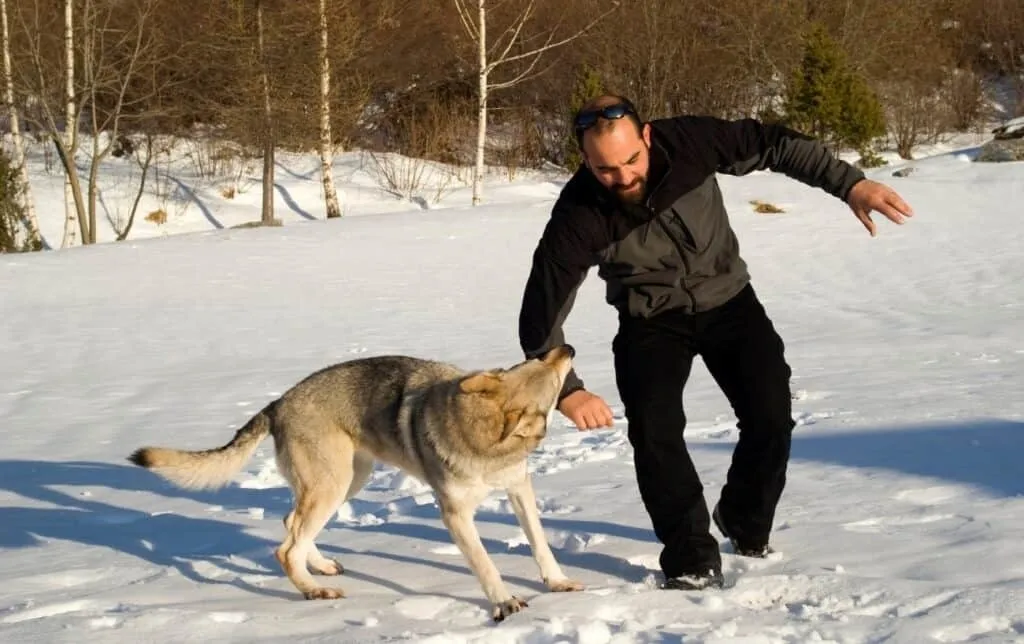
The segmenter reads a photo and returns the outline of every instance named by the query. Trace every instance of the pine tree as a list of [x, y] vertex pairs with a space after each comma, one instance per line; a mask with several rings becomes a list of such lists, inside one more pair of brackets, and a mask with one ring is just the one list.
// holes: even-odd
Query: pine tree
[[21, 196], [22, 186], [18, 168], [4, 151], [0, 149], [0, 253], [35, 251], [41, 249], [41, 244], [39, 240], [34, 240], [29, 237], [22, 239], [23, 232], [27, 232], [27, 217]]
[[837, 147], [847, 146], [856, 149], [867, 157], [872, 140], [887, 133], [882, 105], [863, 77], [851, 67], [838, 44], [822, 25], [814, 25], [806, 38], [801, 64], [795, 71], [787, 88], [784, 104], [786, 122], [791, 126]]

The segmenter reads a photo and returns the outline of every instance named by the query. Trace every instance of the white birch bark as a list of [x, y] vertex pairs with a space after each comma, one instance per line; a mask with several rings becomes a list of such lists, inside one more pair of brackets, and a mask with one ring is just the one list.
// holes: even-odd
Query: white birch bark
[[0, 0], [0, 22], [2, 27], [3, 49], [3, 59], [6, 109], [9, 117], [15, 155], [15, 162], [19, 168], [22, 185], [22, 205], [25, 210], [28, 240], [32, 247], [42, 247], [42, 240], [31, 190], [18, 111], [15, 103], [7, 4], [6, 0]]
[[[581, 30], [560, 40], [555, 40], [558, 29], [557, 25], [551, 28], [543, 44], [527, 51], [515, 54], [510, 53], [520, 39], [523, 29], [533, 14], [537, 0], [529, 0], [523, 10], [508, 28], [498, 32], [499, 36], [493, 45], [497, 52], [489, 52], [486, 36], [487, 20], [487, 0], [476, 0], [477, 14], [474, 20], [467, 4], [470, 0], [453, 0], [464, 29], [477, 46], [478, 62], [478, 121], [472, 197], [473, 206], [482, 203], [485, 152], [487, 131], [488, 99], [492, 91], [511, 88], [541, 73], [534, 71], [543, 54], [547, 51], [566, 44], [583, 35], [605, 16], [617, 9], [620, 2], [613, 0], [610, 4], [610, 8], [598, 15]], [[501, 65], [530, 58], [525, 68], [514, 78], [501, 82], [491, 82], [491, 74]]]
[[477, 33], [478, 55], [478, 120], [475, 164], [473, 176], [472, 205], [479, 205], [482, 200], [487, 124], [488, 79], [490, 70], [488, 65], [486, 43], [486, 0], [478, 0], [478, 18]]
[[332, 164], [332, 143], [330, 97], [330, 65], [327, 12], [327, 0], [319, 0], [319, 9], [320, 46], [319, 50], [320, 84], [320, 145], [321, 177], [323, 188], [327, 218], [337, 218], [341, 216], [341, 209], [333, 179]]
[[[64, 24], [65, 67], [65, 122], [64, 126], [65, 172], [65, 211], [66, 215], [64, 232], [61, 247], [66, 248], [74, 244], [76, 230], [85, 224], [81, 220], [79, 208], [72, 184], [76, 170], [77, 128], [76, 109], [74, 91], [74, 63], [73, 0], [64, 0], [65, 17]], [[81, 230], [83, 239], [86, 233]]]

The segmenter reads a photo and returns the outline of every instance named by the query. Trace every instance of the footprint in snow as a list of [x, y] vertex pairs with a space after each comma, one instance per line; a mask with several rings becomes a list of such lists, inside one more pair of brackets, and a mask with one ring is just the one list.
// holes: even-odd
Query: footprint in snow
[[89, 627], [96, 630], [111, 628], [116, 628], [120, 626], [123, 620], [119, 618], [111, 616], [105, 616], [91, 619], [88, 623]]
[[907, 530], [917, 526], [948, 521], [957, 521], [961, 523], [969, 523], [972, 519], [956, 514], [934, 513], [917, 515], [896, 515], [880, 517], [873, 517], [857, 521], [842, 524], [843, 528], [851, 532], [870, 533], [893, 533]]
[[922, 506], [932, 506], [946, 503], [962, 496], [963, 492], [960, 488], [953, 486], [931, 486], [931, 487], [907, 489], [899, 492], [892, 497], [896, 500], [902, 501]]
[[1024, 619], [1013, 620], [1009, 618], [991, 615], [978, 618], [970, 622], [951, 625], [932, 631], [931, 636], [936, 640], [942, 642], [966, 642], [975, 641], [987, 636], [997, 641], [1004, 641], [1001, 636], [1009, 636], [1005, 641], [1013, 641], [1024, 635]]
[[[566, 531], [550, 531], [548, 539], [551, 549], [574, 553], [586, 552], [591, 546], [606, 542], [606, 536], [599, 533], [595, 534]], [[529, 542], [520, 528], [516, 536], [504, 540], [510, 551], [529, 549]]]
[[43, 619], [88, 610], [94, 606], [94, 602], [87, 600], [77, 600], [44, 605], [36, 608], [28, 608], [0, 618], [0, 624], [12, 624], [37, 619]]
[[234, 624], [242, 623], [250, 619], [247, 613], [240, 611], [222, 611], [218, 612], [212, 612], [207, 615], [209, 619], [217, 623]]

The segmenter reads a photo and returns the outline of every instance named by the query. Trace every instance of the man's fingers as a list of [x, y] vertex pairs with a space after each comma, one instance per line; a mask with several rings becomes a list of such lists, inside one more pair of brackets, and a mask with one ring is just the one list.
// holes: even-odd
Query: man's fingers
[[860, 220], [872, 237], [876, 236], [876, 227], [867, 210], [857, 210], [855, 213], [856, 217]]
[[577, 423], [581, 430], [588, 430], [593, 429], [597, 426], [593, 414], [583, 410], [580, 414], [580, 422]]
[[878, 212], [894, 223], [902, 225], [907, 217], [913, 217], [912, 208], [900, 195], [893, 190], [883, 186], [866, 184], [868, 187], [860, 191], [850, 203], [856, 217], [861, 221], [872, 237], [876, 236], [877, 232], [876, 226], [870, 215], [873, 210]]
[[904, 223], [905, 218], [912, 217], [913, 213], [907, 204], [901, 200], [898, 196], [893, 196], [886, 200], [883, 205], [879, 210], [896, 223]]
[[905, 216], [912, 217], [914, 213], [912, 209], [908, 203], [904, 201], [900, 195], [892, 191], [887, 195], [886, 202], [888, 204], [896, 209]]
[[903, 224], [905, 220], [904, 215], [896, 206], [886, 203], [876, 209], [896, 224]]
[[576, 416], [573, 420], [579, 430], [587, 430], [596, 429], [602, 427], [614, 427], [614, 417], [610, 409], [607, 405], [600, 401], [594, 401], [593, 404], [589, 404], [584, 408], [579, 410]]
[[871, 205], [871, 209], [878, 211], [895, 223], [903, 225], [905, 217], [911, 216], [910, 208], [894, 191], [889, 191], [879, 196], [875, 203]]

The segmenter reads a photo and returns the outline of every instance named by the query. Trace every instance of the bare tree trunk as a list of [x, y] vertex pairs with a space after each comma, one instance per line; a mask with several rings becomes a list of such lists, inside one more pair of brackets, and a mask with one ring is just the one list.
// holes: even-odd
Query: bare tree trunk
[[483, 181], [487, 126], [488, 78], [490, 70], [488, 66], [486, 42], [486, 0], [478, 0], [478, 22], [477, 33], [478, 55], [478, 120], [475, 165], [473, 177], [472, 206], [480, 205], [482, 199]]
[[44, 247], [40, 231], [31, 190], [18, 112], [15, 103], [7, 4], [6, 0], [0, 0], [0, 19], [2, 25], [4, 78], [5, 88], [5, 102], [9, 119], [15, 154], [15, 162], [19, 168], [22, 184], [22, 197], [26, 218], [29, 246], [34, 249]]
[[320, 75], [320, 143], [321, 173], [326, 209], [326, 218], [338, 218], [342, 215], [335, 186], [333, 181], [332, 162], [332, 143], [330, 97], [330, 64], [328, 35], [327, 0], [320, 0], [319, 7], [320, 47], [319, 51]]
[[65, 163], [65, 207], [66, 217], [62, 248], [72, 245], [75, 240], [76, 225], [80, 230], [83, 242], [87, 237], [80, 205], [80, 193], [72, 187], [77, 181], [76, 151], [77, 147], [77, 124], [74, 88], [74, 63], [75, 59], [73, 23], [73, 0], [64, 0], [65, 17], [64, 26], [65, 66], [65, 121], [64, 150], [60, 153]]
[[136, 160], [140, 167], [142, 173], [139, 185], [134, 198], [127, 222], [124, 229], [120, 231], [115, 231], [117, 234], [116, 241], [121, 241], [125, 240], [132, 229], [141, 199], [144, 193], [147, 178], [155, 155], [154, 150], [154, 136], [148, 132], [144, 135], [145, 141], [145, 155], [140, 153]]
[[[94, 126], [93, 130], [91, 159], [89, 168], [87, 190], [88, 208], [87, 212], [88, 222], [88, 239], [83, 239], [83, 243], [93, 244], [97, 242], [96, 224], [97, 220], [97, 201], [99, 193], [98, 181], [101, 157], [100, 134]], [[93, 112], [95, 115], [95, 107], [93, 103]]]
[[256, 0], [257, 22], [258, 56], [259, 61], [264, 103], [263, 116], [263, 162], [262, 185], [262, 203], [261, 224], [266, 225], [274, 225], [274, 143], [269, 73], [268, 73], [265, 53], [263, 11], [263, 0]]
[[[477, 44], [478, 68], [478, 123], [472, 199], [473, 206], [482, 202], [484, 161], [487, 127], [488, 98], [491, 91], [510, 88], [540, 74], [534, 71], [543, 54], [549, 50], [562, 46], [580, 37], [607, 15], [619, 7], [618, 0], [613, 0], [611, 7], [596, 17], [581, 30], [560, 40], [555, 41], [558, 25], [551, 27], [543, 44], [522, 53], [510, 54], [522, 36], [522, 32], [532, 16], [537, 0], [529, 0], [524, 8], [511, 25], [503, 30], [498, 31], [499, 35], [494, 44], [495, 56], [489, 56], [486, 37], [487, 15], [487, 0], [477, 0], [477, 14], [475, 21], [468, 8], [468, 0], [453, 0], [462, 25], [469, 37]], [[491, 83], [490, 74], [501, 65], [530, 58], [523, 71], [510, 80]]]

